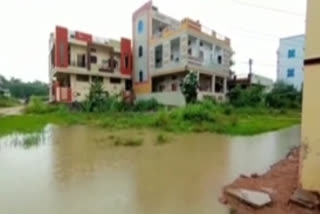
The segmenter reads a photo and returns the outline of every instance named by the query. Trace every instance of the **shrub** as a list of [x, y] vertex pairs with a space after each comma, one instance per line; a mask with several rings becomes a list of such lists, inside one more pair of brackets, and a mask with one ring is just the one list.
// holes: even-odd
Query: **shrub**
[[170, 121], [169, 115], [167, 111], [161, 111], [159, 112], [155, 115], [154, 120], [152, 124], [154, 125], [152, 126], [159, 127], [167, 127], [165, 126], [169, 125]]
[[58, 110], [59, 108], [59, 106], [52, 106], [43, 102], [40, 98], [36, 97], [31, 97], [31, 101], [30, 101], [25, 109], [26, 114], [27, 113], [42, 114], [54, 112]]
[[210, 122], [214, 122], [215, 120], [214, 116], [213, 111], [207, 108], [208, 107], [201, 104], [192, 104], [194, 105], [189, 105], [185, 107], [182, 111], [182, 116], [183, 120], [195, 122], [204, 122], [202, 121]]
[[199, 86], [197, 74], [196, 72], [190, 72], [190, 73], [186, 75], [181, 86], [183, 95], [184, 95], [187, 104], [188, 103], [195, 103], [197, 99], [197, 91]]
[[169, 142], [169, 140], [168, 136], [167, 136], [164, 134], [158, 134], [156, 144], [159, 145], [165, 144]]
[[134, 111], [157, 111], [161, 106], [157, 101], [156, 99], [152, 98], [153, 99], [145, 100], [140, 100], [136, 102], [133, 108]]
[[267, 94], [266, 99], [266, 105], [270, 107], [277, 108], [301, 108], [302, 98], [302, 92], [297, 91], [294, 86], [290, 85], [286, 85], [286, 84], [282, 82], [277, 82], [274, 86], [273, 90], [269, 93]]
[[116, 138], [114, 142], [114, 145], [117, 146], [124, 146], [128, 147], [133, 146], [131, 147], [140, 146], [143, 144], [143, 139], [140, 138], [136, 139], [130, 139], [132, 138], [128, 139]]
[[261, 86], [252, 86], [248, 88], [244, 89], [243, 89], [238, 86], [237, 86], [228, 93], [229, 101], [233, 106], [239, 107], [248, 106], [252, 106], [263, 105], [264, 100], [264, 96], [263, 87]]
[[13, 98], [11, 98], [3, 96], [0, 95], [0, 107], [11, 107], [19, 104], [19, 101]]
[[111, 106], [106, 106], [107, 102], [107, 93], [104, 92], [102, 87], [102, 83], [97, 81], [92, 84], [91, 85], [89, 95], [88, 95], [86, 100], [84, 103], [85, 110], [88, 112], [101, 112], [107, 110], [105, 109]]

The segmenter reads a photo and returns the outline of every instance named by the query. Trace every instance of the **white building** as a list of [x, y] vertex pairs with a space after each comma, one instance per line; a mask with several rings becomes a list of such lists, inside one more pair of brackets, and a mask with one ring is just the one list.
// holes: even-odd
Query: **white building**
[[205, 27], [200, 22], [186, 18], [180, 21], [170, 17], [162, 13], [150, 1], [135, 11], [133, 18], [133, 73], [134, 89], [137, 99], [146, 99], [155, 98], [161, 103], [166, 105], [181, 106], [185, 105], [185, 101], [181, 91], [180, 85], [186, 75], [191, 71], [197, 71], [199, 80], [199, 86], [198, 100], [209, 97], [221, 101], [226, 100], [227, 88], [227, 80], [230, 75], [231, 58], [233, 53], [230, 39], [217, 34], [216, 32]]
[[305, 35], [299, 35], [280, 39], [280, 45], [278, 51], [278, 60], [277, 77], [277, 81], [282, 81], [287, 84], [294, 85], [296, 89], [301, 90], [302, 88], [304, 77], [304, 59], [305, 39]]

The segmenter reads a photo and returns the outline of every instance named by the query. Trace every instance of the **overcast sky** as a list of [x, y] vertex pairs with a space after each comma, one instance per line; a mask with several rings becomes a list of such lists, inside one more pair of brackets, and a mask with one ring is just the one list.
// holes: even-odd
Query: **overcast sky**
[[[0, 74], [9, 77], [21, 78], [26, 81], [39, 80], [48, 82], [48, 45], [49, 35], [54, 29], [56, 25], [61, 25], [73, 30], [88, 32], [97, 36], [109, 38], [131, 37], [131, 23], [132, 13], [147, 0], [15, 0], [0, 0], [0, 25], [1, 29], [0, 42]], [[158, 7], [160, 11], [179, 20], [185, 17], [189, 17], [195, 20], [199, 20], [203, 25], [231, 38], [232, 47], [236, 53], [234, 57], [236, 64], [233, 69], [238, 73], [248, 73], [248, 66], [246, 62], [251, 57], [254, 61], [254, 72], [275, 79], [277, 58], [276, 53], [279, 43], [279, 38], [304, 33], [305, 27], [306, 0], [154, 0], [153, 4]]]

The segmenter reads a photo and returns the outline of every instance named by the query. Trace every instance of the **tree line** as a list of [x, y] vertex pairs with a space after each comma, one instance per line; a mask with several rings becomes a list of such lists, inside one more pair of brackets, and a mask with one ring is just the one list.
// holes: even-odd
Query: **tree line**
[[12, 97], [23, 99], [32, 96], [48, 96], [49, 91], [49, 87], [48, 84], [40, 81], [26, 82], [16, 78], [6, 79], [4, 76], [0, 75], [0, 88], [7, 89], [11, 90], [10, 91]]

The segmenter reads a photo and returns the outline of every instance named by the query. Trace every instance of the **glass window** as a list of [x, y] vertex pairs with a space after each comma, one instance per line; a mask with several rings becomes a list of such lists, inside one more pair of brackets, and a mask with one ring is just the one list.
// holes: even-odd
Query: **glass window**
[[121, 83], [121, 79], [119, 78], [110, 78], [110, 83], [116, 84], [120, 84]]
[[90, 62], [94, 64], [98, 63], [97, 62], [97, 57], [95, 56], [90, 56]]
[[143, 55], [143, 47], [141, 46], [139, 46], [139, 57], [142, 57]]
[[291, 49], [289, 50], [288, 51], [288, 58], [295, 58], [296, 54], [296, 53], [295, 49]]
[[76, 78], [77, 81], [82, 82], [89, 82], [89, 76], [85, 75], [77, 75]]
[[288, 69], [287, 72], [287, 77], [290, 78], [295, 76], [295, 69]]
[[129, 56], [125, 56], [125, 67], [126, 69], [129, 68]]
[[139, 75], [139, 82], [143, 82], [143, 72], [144, 71], [140, 70]]
[[142, 20], [140, 20], [138, 24], [138, 31], [139, 33], [143, 33], [144, 29], [144, 24]]

